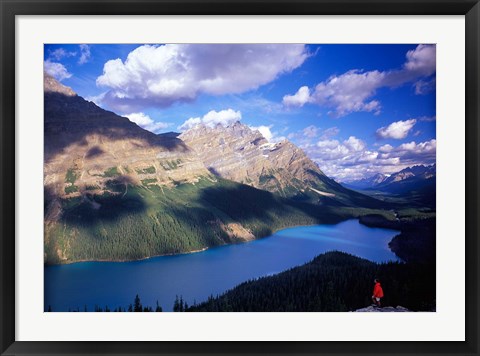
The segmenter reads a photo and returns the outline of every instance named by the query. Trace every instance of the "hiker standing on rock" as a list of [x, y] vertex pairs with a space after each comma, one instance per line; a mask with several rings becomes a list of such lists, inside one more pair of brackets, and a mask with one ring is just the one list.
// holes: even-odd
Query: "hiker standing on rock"
[[374, 279], [374, 286], [372, 298], [374, 305], [378, 307], [381, 307], [381, 303], [380, 301], [384, 296], [383, 290], [381, 286], [380, 281], [379, 279]]

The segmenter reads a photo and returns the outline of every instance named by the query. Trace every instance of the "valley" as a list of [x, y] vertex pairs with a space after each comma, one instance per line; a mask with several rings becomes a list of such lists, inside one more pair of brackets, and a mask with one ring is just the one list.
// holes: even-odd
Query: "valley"
[[45, 201], [45, 223], [44, 260], [46, 264], [70, 263], [81, 261], [123, 261], [202, 250], [209, 247], [248, 241], [266, 236], [286, 227], [331, 223], [374, 213], [392, 217], [388, 204], [345, 188], [328, 177], [298, 148], [288, 141], [270, 145], [260, 133], [238, 122], [228, 127], [218, 126], [212, 129], [199, 125], [179, 135], [174, 133], [157, 135], [141, 128], [127, 119], [104, 110], [80, 97], [51, 77], [45, 74], [45, 158], [44, 179]]
[[[432, 44], [228, 44], [163, 44], [53, 43], [43, 45], [43, 257], [43, 307], [46, 312], [262, 312], [436, 311], [437, 185], [436, 45]], [[378, 277], [385, 293], [379, 292]]]

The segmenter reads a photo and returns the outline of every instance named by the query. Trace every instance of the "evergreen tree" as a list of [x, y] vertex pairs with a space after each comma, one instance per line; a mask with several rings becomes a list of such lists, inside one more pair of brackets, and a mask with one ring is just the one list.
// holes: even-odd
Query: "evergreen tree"
[[176, 295], [176, 298], [174, 302], [173, 311], [175, 312], [179, 312], [180, 310], [180, 305], [178, 295]]
[[138, 294], [137, 294], [134, 300], [134, 310], [132, 311], [137, 312], [142, 312], [142, 305]]

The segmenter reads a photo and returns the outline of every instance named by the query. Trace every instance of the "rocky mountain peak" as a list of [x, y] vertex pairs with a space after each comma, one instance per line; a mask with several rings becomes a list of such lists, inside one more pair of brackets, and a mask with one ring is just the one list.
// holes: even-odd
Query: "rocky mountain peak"
[[55, 93], [59, 93], [68, 96], [75, 96], [77, 95], [71, 88], [64, 85], [59, 82], [54, 78], [50, 75], [45, 72], [44, 73], [44, 92], [47, 93], [51, 92]]
[[252, 129], [246, 125], [241, 123], [240, 121], [236, 121], [236, 122], [226, 125], [219, 123], [215, 125], [211, 125], [200, 123], [182, 133], [180, 136], [181, 138], [192, 139], [196, 137], [203, 137], [207, 135], [214, 136], [226, 136], [224, 135], [240, 138], [257, 138], [262, 139], [266, 141], [261, 134], [257, 131]]
[[198, 155], [210, 172], [220, 177], [231, 180], [275, 193], [285, 197], [296, 197], [317, 202], [327, 199], [340, 199], [348, 193], [345, 189], [325, 175], [313, 161], [309, 159], [303, 151], [288, 140], [276, 143], [269, 142], [259, 131], [237, 121], [227, 126], [217, 125], [213, 127], [202, 124], [196, 126], [182, 133], [179, 138], [196, 151]]
[[148, 187], [151, 183], [161, 186], [174, 186], [180, 182], [196, 182], [202, 177], [211, 177], [210, 173], [192, 150], [173, 134], [156, 135], [143, 129], [126, 118], [105, 110], [75, 94], [70, 88], [64, 86], [46, 73], [45, 78], [44, 115], [45, 158], [44, 176], [45, 186], [53, 197], [62, 198], [84, 197], [89, 194], [119, 193], [108, 188], [113, 184], [120, 184], [126, 188], [129, 184]]

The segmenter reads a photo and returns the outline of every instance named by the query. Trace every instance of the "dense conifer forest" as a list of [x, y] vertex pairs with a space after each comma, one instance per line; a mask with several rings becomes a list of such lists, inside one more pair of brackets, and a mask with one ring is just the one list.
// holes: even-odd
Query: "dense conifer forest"
[[[414, 311], [431, 311], [435, 309], [435, 265], [430, 263], [414, 263], [392, 262], [379, 264], [341, 252], [334, 251], [319, 255], [310, 262], [275, 275], [260, 278], [245, 282], [219, 296], [209, 298], [199, 304], [190, 305], [180, 295], [172, 303], [174, 312], [343, 312], [352, 311], [370, 305], [374, 278], [380, 279], [385, 295], [382, 301], [382, 306], [402, 306]], [[93, 310], [75, 308], [70, 311], [121, 312], [162, 312], [162, 306], [143, 306], [137, 294], [132, 304], [113, 308], [96, 306]]]
[[[246, 241], [232, 233], [227, 224], [239, 223], [256, 238], [265, 237], [280, 229], [293, 226], [329, 223], [336, 223], [346, 219], [372, 213], [387, 215], [392, 214], [381, 210], [337, 206], [327, 200], [323, 206], [284, 198], [272, 193], [219, 178], [214, 184], [206, 178], [195, 184], [179, 184], [172, 188], [162, 187], [157, 185], [137, 186], [113, 180], [108, 183], [108, 190], [101, 194], [86, 193], [85, 198], [80, 197], [61, 200], [62, 215], [59, 223], [45, 225], [45, 264], [54, 264], [88, 260], [111, 261], [135, 260], [158, 255], [175, 254], [200, 250], [204, 248]], [[47, 191], [45, 206], [56, 202], [49, 201]]]
[[331, 252], [320, 255], [307, 264], [288, 270], [277, 275], [265, 277], [243, 283], [218, 297], [211, 297], [205, 302], [185, 309], [186, 311], [233, 312], [329, 312], [352, 311], [370, 305], [374, 278], [380, 278], [385, 294], [382, 302], [384, 306], [402, 306], [414, 311], [431, 311], [435, 306], [435, 267], [431, 264], [421, 264], [393, 262], [378, 264], [341, 252]]

